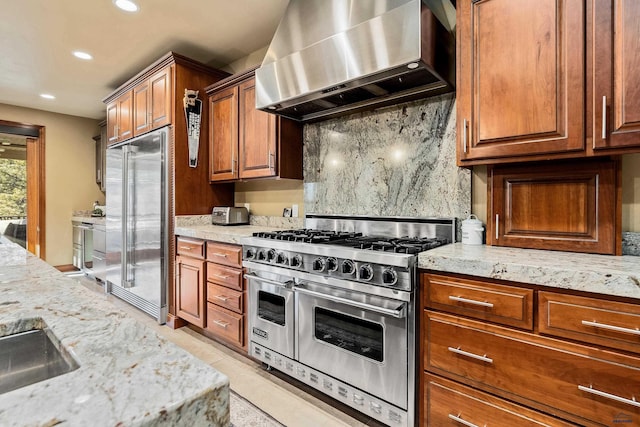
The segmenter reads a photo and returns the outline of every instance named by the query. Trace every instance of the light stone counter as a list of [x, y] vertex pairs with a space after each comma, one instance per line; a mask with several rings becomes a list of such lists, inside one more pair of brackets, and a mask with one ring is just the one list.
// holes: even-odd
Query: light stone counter
[[471, 246], [455, 243], [420, 253], [418, 261], [419, 268], [443, 272], [456, 273], [486, 278], [490, 278], [538, 285], [640, 299], [640, 256], [613, 256], [487, 246]]
[[74, 426], [227, 426], [229, 422], [229, 393], [227, 377], [171, 343], [115, 307], [111, 303], [17, 246], [2, 239], [0, 243], [0, 336], [43, 327], [48, 328], [75, 359], [80, 367], [71, 372], [0, 395], [0, 426], [51, 426], [59, 424]]
[[88, 223], [96, 225], [105, 225], [106, 223], [106, 218], [104, 217], [79, 216], [78, 216], [72, 216], [71, 220], [73, 221], [80, 222]]
[[249, 225], [223, 226], [208, 225], [193, 225], [189, 226], [176, 227], [174, 231], [175, 235], [202, 239], [234, 244], [242, 244], [241, 239], [245, 237], [249, 237], [256, 232], [264, 232], [273, 231], [277, 229], [276, 227]]

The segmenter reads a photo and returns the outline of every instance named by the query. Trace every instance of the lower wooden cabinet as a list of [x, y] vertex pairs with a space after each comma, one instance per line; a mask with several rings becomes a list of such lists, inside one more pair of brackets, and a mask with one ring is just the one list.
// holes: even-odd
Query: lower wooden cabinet
[[438, 427], [482, 426], [529, 427], [554, 427], [559, 426], [566, 427], [574, 425], [555, 418], [480, 391], [434, 375], [424, 374], [423, 379], [425, 400], [424, 405], [425, 421], [422, 425]]
[[177, 271], [176, 280], [176, 312], [177, 316], [199, 327], [205, 327], [205, 282], [204, 278], [205, 262], [203, 260], [181, 256], [176, 257], [176, 267]]
[[[499, 311], [501, 304], [509, 304], [509, 299], [502, 301], [492, 294], [502, 288], [507, 294], [516, 295], [531, 292], [535, 317], [532, 330], [516, 329], [508, 317], [506, 322], [493, 315], [481, 316], [474, 310], [465, 310], [440, 298], [424, 297], [421, 324], [421, 363], [423, 374], [420, 387], [424, 399], [421, 411], [422, 425], [436, 426], [457, 425], [495, 426], [562, 425], [602, 426], [607, 425], [640, 425], [640, 351], [636, 332], [640, 326], [638, 305], [594, 297], [578, 296], [559, 290], [544, 290], [524, 284], [516, 284], [496, 283], [486, 279], [422, 273], [421, 280], [424, 295], [439, 295], [445, 284], [459, 284], [462, 290], [446, 287], [447, 293], [463, 293], [463, 297], [483, 302], [491, 300]], [[490, 291], [480, 296], [479, 291], [484, 286]], [[470, 294], [465, 294], [467, 287], [471, 287]], [[432, 292], [432, 285], [438, 292]]]
[[241, 246], [178, 236], [177, 241], [176, 276], [176, 309], [178, 317], [202, 329], [203, 333], [241, 351], [247, 351], [246, 310], [246, 295], [241, 256], [242, 250]]

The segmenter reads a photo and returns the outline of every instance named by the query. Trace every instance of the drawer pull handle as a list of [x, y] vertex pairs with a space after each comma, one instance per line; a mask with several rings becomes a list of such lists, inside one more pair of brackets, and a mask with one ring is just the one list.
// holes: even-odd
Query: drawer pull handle
[[211, 274], [209, 275], [220, 279], [225, 280], [229, 279], [232, 276], [227, 276], [215, 274]]
[[490, 308], [493, 308], [494, 304], [492, 303], [473, 300], [460, 297], [453, 296], [449, 295], [449, 300], [471, 304]]
[[214, 295], [214, 299], [215, 298], [224, 302], [227, 302], [229, 298], [225, 296], [221, 295]]
[[578, 385], [578, 389], [582, 391], [602, 397], [606, 398], [637, 407], [640, 407], [640, 402], [636, 401], [634, 396], [630, 399], [625, 398], [612, 394], [608, 393], [595, 389], [590, 385], [589, 387]]
[[228, 255], [224, 253], [219, 253], [213, 252], [212, 255], [219, 257], [227, 258]]
[[213, 323], [224, 328], [228, 328], [226, 327], [229, 326], [229, 323], [227, 322], [216, 320], [214, 320]]
[[582, 325], [603, 329], [624, 333], [636, 335], [640, 335], [640, 330], [621, 327], [600, 323], [593, 321], [582, 320]]
[[493, 359], [486, 357], [486, 354], [482, 356], [462, 350], [458, 347], [456, 348], [452, 347], [448, 347], [449, 351], [457, 354], [465, 356], [492, 364], [493, 363]]
[[[453, 420], [465, 426], [470, 427], [480, 427], [477, 425], [472, 423], [461, 418], [460, 419], [460, 414], [457, 416], [456, 416], [452, 414], [448, 414], [449, 419]], [[486, 424], [483, 426], [486, 427]]]
[[180, 246], [180, 250], [181, 249], [185, 250], [190, 251], [194, 249], [194, 247], [188, 246]]

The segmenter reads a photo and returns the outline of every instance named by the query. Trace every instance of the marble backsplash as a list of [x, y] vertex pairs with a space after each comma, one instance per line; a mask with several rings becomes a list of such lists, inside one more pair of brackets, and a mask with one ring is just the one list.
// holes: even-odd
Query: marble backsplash
[[304, 186], [305, 212], [313, 213], [388, 216], [454, 217], [467, 218], [471, 208], [471, 171], [456, 167], [455, 94], [448, 94], [429, 99], [306, 125], [304, 131]]

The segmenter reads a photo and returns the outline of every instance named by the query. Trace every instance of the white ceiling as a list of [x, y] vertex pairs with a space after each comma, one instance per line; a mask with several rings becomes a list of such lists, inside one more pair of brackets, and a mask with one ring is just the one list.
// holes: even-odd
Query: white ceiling
[[[20, 106], [97, 119], [105, 118], [105, 107], [101, 100], [124, 82], [170, 50], [210, 65], [221, 67], [246, 56], [268, 44], [289, 0], [137, 0], [140, 10], [136, 13], [126, 13], [115, 7], [111, 0], [0, 0], [0, 103]], [[93, 61], [83, 61], [72, 56], [73, 50], [83, 50], [93, 55]], [[41, 99], [40, 92], [56, 95], [56, 100]]]

